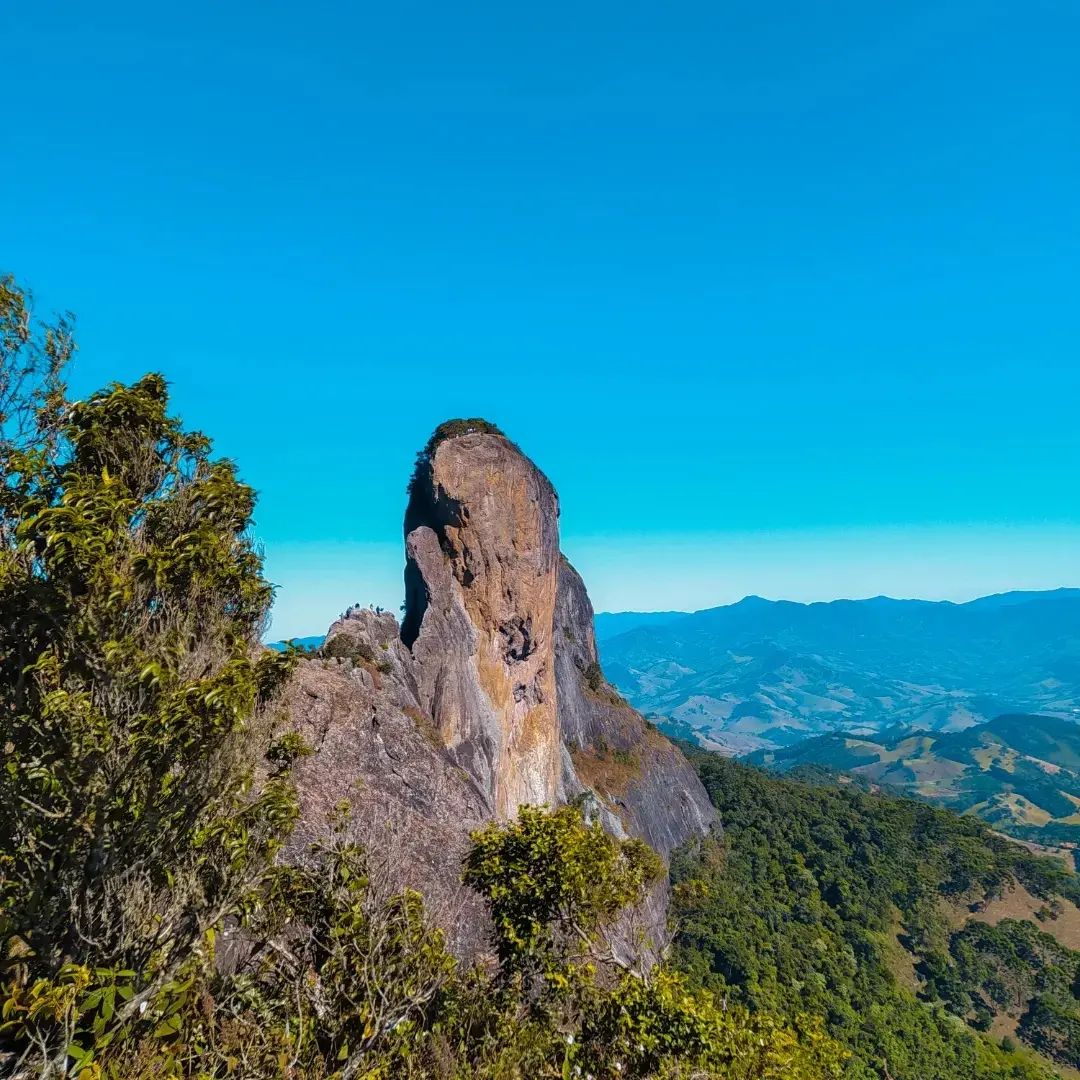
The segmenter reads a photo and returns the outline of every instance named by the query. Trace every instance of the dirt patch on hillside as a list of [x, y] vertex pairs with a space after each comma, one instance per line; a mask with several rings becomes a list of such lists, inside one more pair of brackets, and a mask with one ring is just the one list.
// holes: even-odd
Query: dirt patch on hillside
[[605, 746], [589, 749], [575, 748], [571, 750], [571, 758], [578, 777], [584, 785], [607, 797], [618, 798], [624, 796], [631, 782], [642, 774], [638, 754], [628, 750], [613, 750]]
[[918, 992], [922, 984], [915, 967], [916, 957], [901, 943], [905, 932], [903, 927], [899, 910], [893, 907], [888, 928], [883, 936], [883, 945], [886, 965], [900, 985], [914, 994]]
[[971, 914], [972, 920], [995, 925], [1005, 919], [1024, 919], [1032, 922], [1043, 931], [1053, 936], [1061, 945], [1074, 950], [1080, 950], [1080, 908], [1068, 900], [1058, 899], [1055, 910], [1060, 909], [1058, 915], [1039, 919], [1035, 914], [1040, 911], [1047, 912], [1050, 908], [1049, 902], [1039, 899], [1017, 882], [1003, 897], [991, 901], [981, 910]]

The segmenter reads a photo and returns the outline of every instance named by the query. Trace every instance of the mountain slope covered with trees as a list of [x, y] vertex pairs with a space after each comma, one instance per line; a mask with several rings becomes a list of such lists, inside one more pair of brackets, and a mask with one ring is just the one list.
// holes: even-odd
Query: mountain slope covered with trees
[[[791, 1016], [805, 1009], [824, 1017], [828, 1032], [853, 1053], [845, 1075], [862, 1080], [965, 1080], [969, 1078], [1042, 1077], [1053, 1069], [1080, 1066], [1075, 1032], [1080, 1019], [1079, 953], [1059, 942], [1080, 929], [1080, 879], [1058, 860], [1038, 857], [995, 835], [981, 822], [905, 799], [879, 795], [812, 773], [781, 778], [714, 754], [698, 753], [694, 759], [725, 824], [724, 837], [687, 851], [672, 865], [677, 917], [676, 962], [694, 981], [730, 1001]], [[1042, 919], [982, 921], [1021, 897], [1037, 900]]]
[[[300, 663], [375, 688], [392, 664], [372, 648], [348, 658], [333, 643], [305, 655], [260, 645], [273, 593], [251, 530], [255, 494], [204, 437], [171, 413], [165, 378], [152, 374], [72, 401], [63, 378], [74, 345], [67, 323], [37, 327], [23, 290], [6, 278], [0, 281], [0, 916], [0, 1076], [14, 1080], [554, 1080], [971, 1080], [1042, 1080], [1078, 1061], [1078, 957], [1062, 928], [1080, 929], [1079, 880], [1062, 865], [1003, 841], [974, 819], [859, 790], [779, 778], [706, 754], [695, 767], [726, 832], [696, 829], [670, 865], [674, 947], [662, 960], [640, 926], [654, 927], [669, 884], [663, 860], [587, 791], [555, 810], [524, 805], [473, 830], [459, 873], [478, 950], [457, 950], [419, 891], [396, 884], [386, 868], [394, 849], [350, 833], [350, 804], [334, 795], [322, 821], [301, 820], [301, 769], [318, 755], [287, 706]], [[641, 718], [641, 756], [613, 745], [599, 762], [631, 771], [658, 800], [670, 797], [671, 782], [643, 783], [690, 767]], [[614, 730], [628, 708], [602, 682], [591, 641], [581, 654]], [[1041, 922], [986, 914], [1020, 893], [1040, 905]], [[376, 711], [363, 716], [368, 741], [394, 749]], [[443, 746], [425, 715], [405, 716], [434, 751]], [[568, 595], [591, 630], [584, 593]]]
[[38, 327], [23, 289], [0, 278], [0, 900], [0, 1076], [17, 1080], [148, 1080], [162, 1078], [265, 1080], [473, 1080], [565, 1080], [570, 1076], [826, 1080], [840, 1076], [845, 1054], [812, 1017], [777, 1018], [723, 1005], [618, 932], [621, 920], [662, 887], [663, 863], [642, 841], [614, 839], [576, 805], [552, 811], [525, 807], [515, 820], [493, 822], [475, 833], [461, 874], [486, 911], [486, 952], [470, 960], [453, 955], [416, 891], [387, 889], [376, 848], [365, 851], [344, 832], [349, 806], [336, 806], [317, 841], [299, 852], [286, 849], [300, 810], [292, 770], [312, 749], [292, 726], [281, 696], [297, 657], [259, 645], [273, 593], [250, 529], [255, 495], [207, 440], [170, 413], [167, 386], [158, 374], [71, 401], [63, 377], [74, 346], [67, 322]]

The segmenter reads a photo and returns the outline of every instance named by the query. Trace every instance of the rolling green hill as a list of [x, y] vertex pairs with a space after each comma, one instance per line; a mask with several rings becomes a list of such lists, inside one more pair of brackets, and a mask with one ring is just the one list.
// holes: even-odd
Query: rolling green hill
[[1047, 845], [1080, 844], [1080, 724], [1048, 716], [1010, 714], [959, 732], [942, 733], [890, 730], [872, 738], [837, 733], [810, 739], [789, 748], [754, 752], [747, 760], [783, 772], [805, 764], [844, 772], [956, 810], [976, 814], [996, 828], [1018, 838]]

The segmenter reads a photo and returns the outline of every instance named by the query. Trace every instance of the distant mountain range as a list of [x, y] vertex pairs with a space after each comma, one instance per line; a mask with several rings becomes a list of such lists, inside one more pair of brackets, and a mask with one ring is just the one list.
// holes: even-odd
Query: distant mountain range
[[325, 639], [325, 635], [314, 635], [312, 636], [288, 639], [288, 641], [278, 641], [269, 643], [268, 647], [277, 651], [283, 651], [288, 643], [300, 648], [309, 649], [315, 649], [321, 647]]
[[755, 752], [748, 761], [783, 772], [812, 764], [852, 775], [955, 810], [975, 813], [1000, 830], [1042, 844], [1080, 843], [1080, 725], [1070, 720], [1034, 715], [1005, 715], [963, 731], [937, 734], [891, 730], [871, 740], [837, 733], [806, 740], [790, 748]]
[[594, 615], [594, 622], [597, 640], [602, 642], [618, 635], [640, 627], [659, 627], [686, 617], [691, 613], [681, 611], [664, 611], [660, 612], [601, 612]]
[[606, 673], [634, 706], [656, 717], [667, 730], [712, 748], [735, 754], [790, 746], [813, 736], [841, 731], [866, 737], [890, 729], [956, 732], [1007, 713], [1037, 713], [1061, 718], [1080, 717], [1080, 588], [1047, 592], [1013, 592], [988, 596], [963, 604], [886, 598], [806, 604], [749, 597], [738, 603], [691, 613], [602, 613], [595, 618]]

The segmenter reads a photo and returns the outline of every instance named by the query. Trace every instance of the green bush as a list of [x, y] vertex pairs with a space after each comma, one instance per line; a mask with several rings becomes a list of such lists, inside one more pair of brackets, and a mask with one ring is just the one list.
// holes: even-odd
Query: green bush
[[598, 693], [602, 690], [605, 681], [602, 669], [599, 663], [594, 661], [587, 666], [583, 674], [586, 682], [589, 687], [593, 692]]
[[66, 399], [62, 369], [73, 348], [66, 323], [35, 330], [27, 298], [9, 279], [0, 288], [0, 742], [0, 957], [4, 1007], [0, 1048], [31, 1046], [54, 1063], [122, 1030], [143, 1004], [173, 981], [205, 934], [256, 893], [298, 809], [284, 770], [258, 764], [272, 744], [275, 696], [292, 665], [291, 656], [257, 648], [273, 593], [248, 530], [255, 498], [228, 461], [211, 457], [211, 442], [169, 415], [166, 383], [156, 374], [128, 386], [115, 384], [78, 402]]
[[406, 492], [411, 496], [415, 493], [417, 484], [440, 445], [447, 440], [467, 434], [489, 434], [501, 437], [511, 448], [518, 449], [494, 423], [477, 417], [465, 419], [461, 418], [448, 420], [440, 424], [433, 432], [422, 449], [418, 452]]
[[359, 640], [349, 634], [339, 633], [325, 642], [320, 651], [322, 656], [326, 658], [339, 658], [351, 660], [355, 662], [364, 662], [372, 665], [376, 664], [376, 656], [374, 651], [368, 643]]

